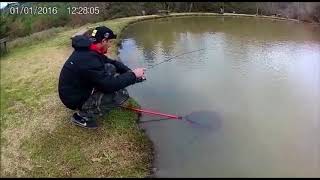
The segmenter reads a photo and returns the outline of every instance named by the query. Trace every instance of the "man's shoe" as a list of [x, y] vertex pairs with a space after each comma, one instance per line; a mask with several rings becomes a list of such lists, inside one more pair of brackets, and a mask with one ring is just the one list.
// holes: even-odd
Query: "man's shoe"
[[76, 125], [86, 128], [94, 129], [98, 127], [96, 121], [90, 121], [85, 117], [80, 116], [78, 113], [74, 113], [71, 119], [72, 122]]

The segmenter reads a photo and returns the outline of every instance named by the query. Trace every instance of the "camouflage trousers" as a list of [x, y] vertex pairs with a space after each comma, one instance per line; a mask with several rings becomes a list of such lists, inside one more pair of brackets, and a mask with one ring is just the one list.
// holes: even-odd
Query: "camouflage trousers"
[[[81, 116], [88, 118], [88, 120], [92, 120], [94, 121], [98, 118], [96, 117], [102, 116], [108, 113], [112, 108], [117, 107], [125, 102], [129, 97], [129, 95], [126, 89], [122, 89], [120, 90], [109, 94], [105, 94], [99, 91], [95, 90], [94, 89], [92, 93], [86, 101], [82, 106], [78, 113]], [[108, 75], [112, 75], [116, 76], [117, 75], [115, 69], [115, 67], [111, 64], [106, 64], [105, 66], [105, 70]]]
[[128, 93], [125, 88], [121, 90], [111, 94], [105, 94], [101, 92], [97, 91], [94, 91], [84, 104], [82, 106], [80, 111], [78, 112], [80, 116], [83, 116], [89, 119], [94, 121], [100, 116], [106, 115], [112, 108], [117, 107], [125, 102], [129, 97]]

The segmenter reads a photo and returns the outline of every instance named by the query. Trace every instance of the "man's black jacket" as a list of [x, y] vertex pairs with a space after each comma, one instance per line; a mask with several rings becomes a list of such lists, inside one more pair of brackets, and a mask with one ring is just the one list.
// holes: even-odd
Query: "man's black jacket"
[[[62, 68], [61, 73], [59, 79], [59, 85], [58, 89], [60, 98], [64, 105], [69, 108], [74, 110], [76, 109], [80, 109], [82, 105], [88, 98], [92, 92], [93, 88], [104, 93], [112, 93], [119, 90], [124, 88], [136, 82], [136, 77], [134, 73], [128, 67], [121, 63], [121, 62], [109, 59], [106, 56], [93, 51], [89, 50], [89, 47], [91, 43], [87, 37], [83, 36], [77, 36], [72, 39], [72, 45], [75, 50], [67, 60]], [[116, 77], [108, 75], [105, 70], [105, 63], [111, 63], [116, 67], [117, 71], [120, 75], [116, 76]]]

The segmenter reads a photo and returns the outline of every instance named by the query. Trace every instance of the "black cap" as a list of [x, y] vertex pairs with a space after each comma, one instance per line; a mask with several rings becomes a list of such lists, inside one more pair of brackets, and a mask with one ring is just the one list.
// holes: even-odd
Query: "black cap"
[[117, 35], [110, 29], [105, 26], [101, 26], [97, 27], [93, 30], [90, 38], [92, 42], [96, 43], [101, 42], [104, 38], [111, 39], [116, 39], [117, 37]]

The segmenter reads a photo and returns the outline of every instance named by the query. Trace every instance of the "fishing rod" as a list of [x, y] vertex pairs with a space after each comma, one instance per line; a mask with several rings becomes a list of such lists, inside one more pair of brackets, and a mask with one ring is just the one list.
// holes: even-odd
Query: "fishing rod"
[[[207, 49], [208, 48], [200, 48], [202, 49], [198, 49], [196, 50], [190, 51], [183, 53], [177, 55], [167, 59], [156, 64], [151, 66], [151, 67], [146, 68], [146, 70], [152, 69], [153, 68], [163, 63], [171, 61], [171, 60], [184, 55], [187, 54], [189, 54], [200, 51]], [[142, 82], [146, 80], [146, 78], [144, 77], [140, 78], [139, 79], [138, 77], [137, 82]]]
[[[209, 50], [212, 48], [206, 47], [208, 48], [203, 48], [191, 51], [190, 51], [183, 53], [177, 55], [162, 61], [153, 65], [150, 66], [152, 67], [145, 68], [148, 70], [153, 68], [163, 63], [171, 61], [171, 60], [184, 55], [186, 54], [190, 54], [196, 52], [205, 50]], [[229, 50], [227, 51], [233, 52], [235, 51]]]
[[151, 67], [145, 69], [150, 69], [154, 68], [154, 67], [159, 65], [163, 63], [171, 61], [171, 60], [184, 55], [187, 54], [189, 54], [200, 51], [207, 49], [208, 48], [203, 48], [199, 49], [183, 53], [177, 55], [167, 59], [156, 64], [151, 66]]

